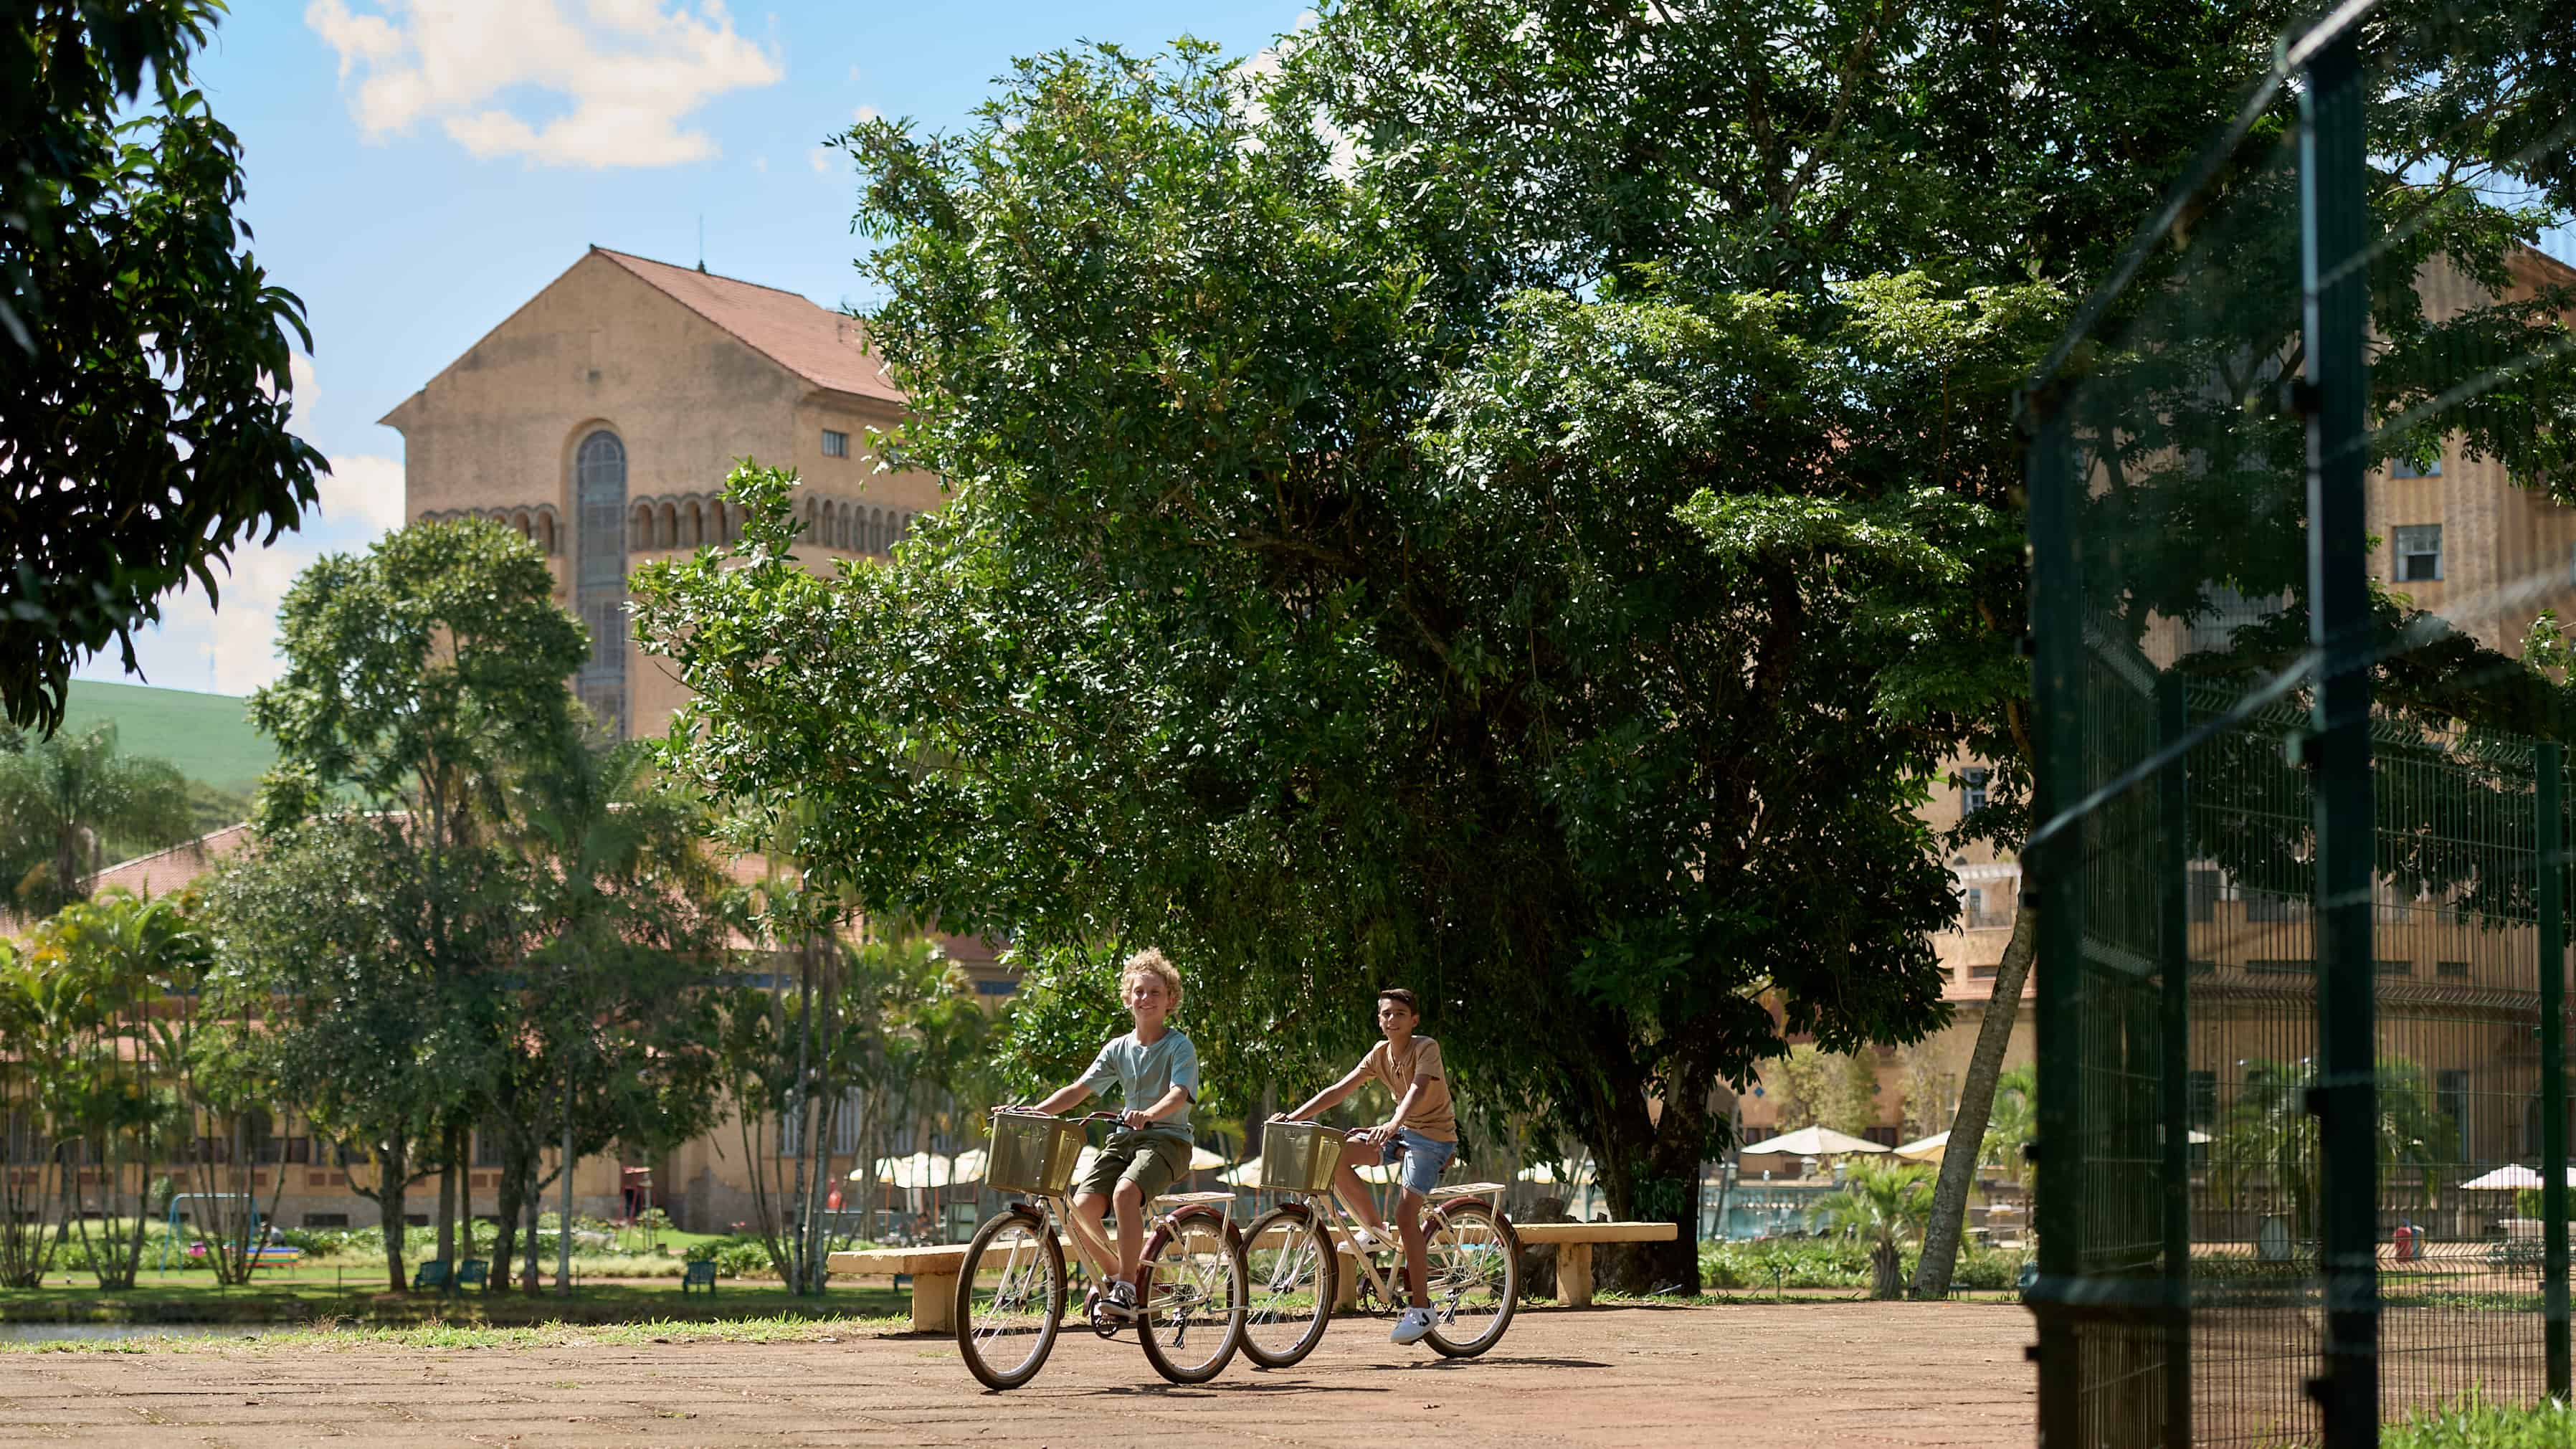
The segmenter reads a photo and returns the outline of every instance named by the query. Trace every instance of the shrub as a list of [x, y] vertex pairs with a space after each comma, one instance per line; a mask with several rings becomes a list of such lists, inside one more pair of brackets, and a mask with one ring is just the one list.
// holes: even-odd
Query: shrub
[[774, 1269], [767, 1248], [757, 1240], [735, 1239], [713, 1247], [712, 1255], [720, 1276], [731, 1278], [769, 1274]]

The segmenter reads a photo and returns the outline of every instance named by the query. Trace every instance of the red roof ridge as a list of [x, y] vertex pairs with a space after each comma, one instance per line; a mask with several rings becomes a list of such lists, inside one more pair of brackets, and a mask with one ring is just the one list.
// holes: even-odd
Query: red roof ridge
[[[822, 307], [800, 293], [629, 254], [592, 244], [590, 250], [805, 381], [824, 389], [901, 404], [906, 395], [889, 380], [866, 343], [864, 324], [848, 314]], [[757, 296], [727, 295], [734, 288]], [[829, 333], [818, 324], [829, 318]]]

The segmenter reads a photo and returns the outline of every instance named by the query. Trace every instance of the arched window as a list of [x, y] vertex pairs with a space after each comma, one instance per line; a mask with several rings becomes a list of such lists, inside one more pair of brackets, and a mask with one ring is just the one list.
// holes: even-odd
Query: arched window
[[844, 503], [838, 506], [834, 542], [836, 547], [846, 551], [852, 547], [851, 538], [853, 523], [853, 513], [851, 505]]
[[703, 503], [694, 500], [687, 504], [684, 517], [684, 535], [683, 546], [695, 548], [705, 542]]
[[646, 551], [651, 548], [653, 523], [650, 505], [638, 503], [634, 508], [632, 520], [629, 546], [632, 551]]
[[624, 739], [626, 729], [624, 682], [626, 649], [625, 598], [627, 539], [627, 458], [620, 438], [605, 429], [590, 433], [578, 447], [575, 460], [576, 536], [576, 611], [591, 635], [591, 653], [576, 679], [577, 694], [613, 738]]
[[676, 504], [667, 500], [660, 505], [657, 547], [667, 550], [678, 547], [678, 517]]

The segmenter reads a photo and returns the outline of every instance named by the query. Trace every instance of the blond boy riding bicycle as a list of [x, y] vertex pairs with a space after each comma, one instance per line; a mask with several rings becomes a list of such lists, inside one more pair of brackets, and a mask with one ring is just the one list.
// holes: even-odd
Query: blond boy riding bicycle
[[1405, 1285], [1410, 1302], [1389, 1336], [1397, 1344], [1413, 1344], [1431, 1332], [1433, 1322], [1426, 1284], [1426, 1253], [1422, 1217], [1427, 1198], [1458, 1149], [1454, 1108], [1437, 1042], [1414, 1034], [1421, 1016], [1415, 993], [1399, 987], [1377, 993], [1377, 1022], [1384, 1037], [1347, 1076], [1275, 1120], [1310, 1120], [1342, 1102], [1371, 1079], [1385, 1084], [1397, 1103], [1386, 1123], [1348, 1134], [1333, 1191], [1370, 1234], [1356, 1246], [1365, 1253], [1387, 1238], [1388, 1229], [1355, 1168], [1362, 1159], [1401, 1165], [1397, 1231], [1405, 1254]]
[[[1102, 1310], [1113, 1318], [1132, 1319], [1137, 1309], [1136, 1281], [1144, 1236], [1143, 1206], [1187, 1170], [1193, 1144], [1188, 1108], [1200, 1089], [1199, 1062], [1190, 1038], [1166, 1024], [1183, 997], [1180, 973], [1159, 951], [1148, 949], [1129, 958], [1123, 966], [1122, 994], [1135, 1029], [1104, 1044], [1083, 1076], [1034, 1106], [1036, 1111], [1058, 1115], [1114, 1084], [1122, 1090], [1124, 1128], [1111, 1136], [1073, 1198], [1067, 1223], [1076, 1247], [1098, 1283]], [[1119, 1236], [1114, 1252], [1103, 1236], [1104, 1210], [1114, 1204]]]

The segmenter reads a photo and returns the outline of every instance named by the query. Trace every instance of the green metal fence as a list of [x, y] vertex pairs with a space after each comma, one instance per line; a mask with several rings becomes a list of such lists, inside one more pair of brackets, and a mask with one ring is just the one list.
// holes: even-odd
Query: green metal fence
[[[2534, 10], [2351, 4], [2284, 39], [2275, 72], [2154, 217], [2027, 392], [2039, 822], [2025, 854], [2040, 931], [2036, 1284], [2043, 1444], [2375, 1444], [2380, 1422], [2473, 1398], [2512, 1402], [2569, 1394], [2564, 898], [2567, 828], [2559, 680], [2520, 663], [2527, 630], [2576, 583], [2576, 529], [2525, 498], [2548, 480], [2507, 474], [2514, 390], [2563, 385], [2558, 264], [2506, 247], [2508, 267], [2456, 240], [2463, 191], [2390, 143], [2390, 114], [2417, 132], [2516, 51], [2565, 51]], [[2486, 115], [2493, 176], [2567, 165], [2567, 118]]]

